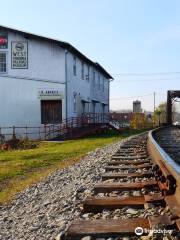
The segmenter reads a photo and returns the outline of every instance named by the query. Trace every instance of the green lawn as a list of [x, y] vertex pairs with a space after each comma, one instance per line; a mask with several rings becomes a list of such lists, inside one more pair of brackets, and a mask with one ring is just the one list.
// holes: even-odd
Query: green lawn
[[0, 203], [4, 203], [8, 201], [18, 192], [22, 190], [28, 186], [39, 181], [50, 173], [58, 169], [66, 167], [78, 161], [83, 156], [88, 152], [93, 150], [124, 138], [143, 131], [131, 130], [132, 131], [127, 131], [121, 134], [118, 134], [112, 131], [105, 135], [93, 136], [82, 139], [62, 142], [41, 142], [37, 148], [29, 150], [14, 150], [6, 152], [4, 151], [0, 151]]

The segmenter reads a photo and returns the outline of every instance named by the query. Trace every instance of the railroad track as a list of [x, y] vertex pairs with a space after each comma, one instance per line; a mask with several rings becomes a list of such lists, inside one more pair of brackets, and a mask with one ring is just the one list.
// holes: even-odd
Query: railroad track
[[82, 209], [80, 213], [69, 226], [62, 239], [69, 240], [83, 239], [84, 240], [117, 240], [121, 239], [125, 240], [130, 239], [161, 239], [165, 240], [170, 239], [180, 239], [180, 191], [179, 182], [180, 184], [179, 174], [171, 165], [171, 163], [166, 163], [164, 152], [156, 142], [153, 137], [156, 132], [149, 132], [149, 135], [141, 135], [133, 138], [124, 144], [110, 160], [104, 170], [101, 177], [101, 181], [96, 184], [92, 192], [82, 203]]

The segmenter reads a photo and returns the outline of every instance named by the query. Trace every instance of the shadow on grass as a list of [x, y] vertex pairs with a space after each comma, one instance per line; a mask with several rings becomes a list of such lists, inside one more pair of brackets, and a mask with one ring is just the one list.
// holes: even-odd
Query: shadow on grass
[[125, 129], [119, 132], [115, 130], [108, 130], [104, 133], [98, 134], [90, 135], [84, 138], [92, 139], [99, 138], [110, 138], [114, 137], [121, 138], [128, 137], [132, 135], [139, 134], [149, 130], [150, 129], [142, 129], [138, 130], [134, 129]]

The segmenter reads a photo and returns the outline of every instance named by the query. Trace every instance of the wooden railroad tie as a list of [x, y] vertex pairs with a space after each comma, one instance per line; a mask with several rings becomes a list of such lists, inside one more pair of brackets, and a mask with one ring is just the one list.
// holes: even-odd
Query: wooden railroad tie
[[130, 160], [115, 160], [108, 162], [108, 165], [119, 165], [123, 164], [128, 165], [139, 165], [147, 163], [150, 163], [149, 159], [145, 160], [134, 160], [136, 161]]
[[131, 166], [126, 165], [128, 166], [109, 166], [105, 167], [105, 171], [120, 170], [122, 170], [135, 169], [135, 170], [145, 168], [152, 168], [152, 164], [146, 163], [144, 164], [143, 164], [136, 166], [138, 165], [133, 166], [129, 165]]
[[143, 188], [147, 188], [155, 186], [158, 186], [157, 181], [153, 180], [149, 180], [151, 181], [143, 181], [139, 183], [107, 183], [100, 183], [95, 185], [94, 188], [94, 192], [97, 193], [102, 192], [107, 192], [124, 190], [141, 190]]
[[144, 218], [122, 219], [114, 220], [116, 219], [111, 219], [103, 220], [105, 219], [93, 220], [74, 220], [68, 229], [66, 235], [66, 240], [76, 240], [86, 236], [103, 237], [108, 237], [131, 236], [138, 236], [135, 234], [135, 230], [137, 227], [141, 227], [144, 231], [143, 235], [148, 235], [148, 231], [145, 231], [156, 227], [160, 225], [166, 227], [168, 227], [168, 229], [173, 229], [174, 221], [171, 221], [170, 217], [169, 216], [165, 214], [166, 215], [156, 217], [152, 216], [153, 217]]
[[144, 196], [140, 196], [122, 197], [104, 197], [100, 198], [94, 197], [87, 197], [85, 201], [83, 203], [83, 211], [86, 212], [92, 212], [96, 213], [105, 209], [111, 210], [125, 207], [126, 206], [132, 207], [135, 208], [144, 208], [144, 204], [147, 203], [159, 203], [163, 201], [164, 199], [164, 197], [160, 195], [156, 196], [156, 197], [152, 195], [148, 195]]
[[146, 171], [148, 172], [136, 173], [105, 173], [101, 175], [102, 179], [103, 180], [112, 179], [127, 178], [132, 177], [130, 178], [142, 177], [140, 178], [145, 177], [150, 177], [154, 175], [152, 174], [154, 173], [150, 172]]
[[116, 159], [119, 160], [135, 160], [138, 159], [136, 160], [140, 159], [144, 159], [148, 157], [146, 156], [136, 156], [138, 155], [134, 156], [127, 156], [115, 155], [114, 157], [113, 155], [111, 159], [116, 160]]

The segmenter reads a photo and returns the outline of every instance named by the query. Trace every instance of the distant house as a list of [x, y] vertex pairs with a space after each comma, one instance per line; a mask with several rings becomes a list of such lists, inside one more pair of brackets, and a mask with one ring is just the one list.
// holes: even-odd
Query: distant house
[[124, 113], [118, 112], [112, 112], [110, 113], [111, 119], [111, 121], [114, 122], [118, 123], [119, 125], [123, 127], [124, 126], [130, 126], [131, 121], [132, 121], [136, 114], [140, 114], [143, 117], [145, 117], [145, 114], [144, 113], [140, 113], [126, 112], [125, 113], [123, 112]]
[[111, 119], [112, 121], [117, 122], [123, 126], [130, 126], [130, 123], [133, 117], [133, 113], [131, 112], [122, 113], [116, 112], [112, 112], [111, 114], [110, 112]]
[[0, 112], [0, 126], [19, 126], [28, 125], [38, 126], [42, 124], [51, 124], [58, 123], [67, 118], [80, 116], [84, 113], [90, 112], [97, 113], [109, 113], [109, 83], [112, 76], [99, 64], [91, 60], [69, 43], [21, 31], [7, 27], [0, 26]]

